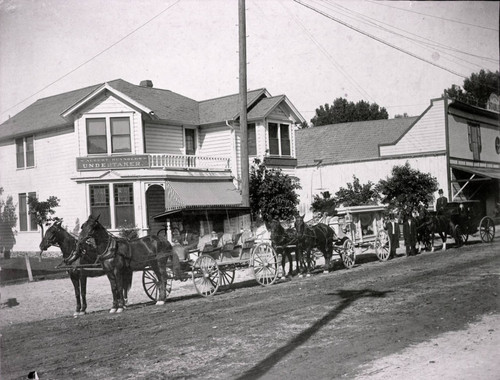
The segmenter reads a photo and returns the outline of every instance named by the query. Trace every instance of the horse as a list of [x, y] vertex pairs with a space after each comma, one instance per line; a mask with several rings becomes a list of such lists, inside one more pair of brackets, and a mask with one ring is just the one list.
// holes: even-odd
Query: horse
[[428, 212], [424, 209], [422, 210], [417, 210], [417, 214], [415, 218], [417, 233], [417, 241], [419, 248], [419, 253], [422, 249], [423, 246], [425, 250], [431, 250], [432, 246], [432, 236], [431, 238], [432, 230], [432, 221], [430, 216]]
[[[271, 242], [272, 245], [276, 250], [278, 254], [281, 254], [282, 259], [281, 261], [283, 277], [291, 276], [293, 273], [293, 259], [292, 254], [293, 248], [288, 246], [296, 244], [297, 240], [295, 231], [291, 228], [285, 230], [285, 229], [278, 220], [275, 219], [270, 222]], [[297, 271], [299, 270], [300, 264], [300, 259], [296, 252]], [[287, 258], [289, 263], [289, 268], [288, 275], [285, 269]]]
[[297, 232], [297, 239], [298, 241], [297, 248], [302, 258], [302, 252], [306, 252], [305, 258], [306, 264], [306, 269], [308, 276], [310, 269], [310, 258], [312, 249], [315, 248], [322, 252], [325, 260], [324, 269], [323, 273], [328, 273], [330, 267], [330, 263], [333, 253], [333, 246], [335, 238], [335, 232], [327, 225], [323, 223], [318, 223], [312, 227], [307, 225], [304, 221], [304, 216], [298, 215], [295, 220], [295, 228]]
[[460, 240], [454, 234], [454, 227], [448, 215], [440, 214], [431, 214], [431, 221], [430, 225], [431, 229], [431, 243], [432, 251], [434, 251], [434, 241], [435, 233], [438, 233], [443, 243], [442, 248], [444, 250], [446, 250], [447, 235], [454, 236], [457, 243], [460, 244]]
[[[63, 263], [70, 266], [75, 260], [68, 260], [72, 255], [76, 248], [78, 239], [71, 234], [61, 226], [62, 221], [58, 221], [48, 228], [39, 246], [41, 253], [46, 250], [51, 246], [58, 246], [63, 254]], [[96, 277], [103, 275], [98, 271], [90, 271], [76, 267], [67, 271], [73, 284], [76, 301], [76, 310], [74, 316], [86, 315], [87, 303], [86, 297], [87, 281], [87, 277]], [[89, 244], [84, 244], [80, 247], [84, 252], [81, 256], [80, 264], [84, 265], [96, 263], [98, 255], [96, 249]], [[131, 286], [132, 276], [125, 276], [123, 280], [124, 299], [127, 300], [127, 293]]]
[[99, 216], [95, 217], [90, 215], [88, 219], [82, 226], [75, 253], [81, 252], [78, 248], [90, 238], [94, 239], [97, 248], [98, 260], [109, 279], [113, 296], [113, 304], [110, 313], [119, 313], [123, 311], [124, 301], [122, 283], [123, 276], [150, 266], [159, 280], [159, 295], [156, 305], [164, 305], [166, 300], [167, 266], [167, 261], [170, 257], [178, 267], [179, 263], [175, 261], [177, 255], [173, 254], [173, 249], [171, 245], [166, 239], [162, 239], [157, 236], [148, 236], [131, 240], [116, 237], [110, 233], [106, 229], [99, 221]]

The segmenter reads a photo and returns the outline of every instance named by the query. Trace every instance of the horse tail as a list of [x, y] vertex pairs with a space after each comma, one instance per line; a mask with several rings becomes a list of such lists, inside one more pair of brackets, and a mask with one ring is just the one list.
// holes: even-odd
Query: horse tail
[[122, 286], [124, 290], [126, 289], [127, 294], [130, 290], [132, 285], [133, 275], [133, 271], [129, 269], [126, 269], [123, 276], [123, 281]]

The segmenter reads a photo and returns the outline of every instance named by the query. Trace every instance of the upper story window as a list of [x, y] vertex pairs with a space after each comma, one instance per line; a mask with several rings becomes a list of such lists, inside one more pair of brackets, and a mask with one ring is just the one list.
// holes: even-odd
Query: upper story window
[[188, 155], [195, 155], [196, 151], [196, 142], [195, 129], [189, 129], [187, 128], [184, 130], [185, 134], [185, 150], [186, 150], [185, 154]]
[[37, 225], [35, 216], [29, 213], [28, 197], [36, 197], [36, 192], [30, 192], [28, 193], [21, 193], [17, 196], [19, 196], [19, 225], [20, 231], [37, 231], [38, 226]]
[[17, 168], [25, 168], [34, 167], [34, 136], [28, 136], [26, 137], [16, 139], [16, 156]]
[[105, 154], [109, 152], [114, 153], [129, 153], [132, 151], [131, 146], [130, 117], [111, 117], [109, 118], [86, 118], [87, 154]]
[[291, 156], [290, 141], [290, 125], [281, 123], [268, 123], [269, 143], [269, 154], [272, 155]]
[[479, 161], [480, 159], [480, 155], [482, 148], [481, 144], [481, 140], [480, 125], [475, 123], [468, 123], [468, 138], [470, 150], [472, 151], [473, 155], [473, 160], [475, 161]]
[[256, 127], [255, 123], [250, 123], [247, 125], [248, 137], [248, 154], [251, 155], [257, 155], [256, 133]]

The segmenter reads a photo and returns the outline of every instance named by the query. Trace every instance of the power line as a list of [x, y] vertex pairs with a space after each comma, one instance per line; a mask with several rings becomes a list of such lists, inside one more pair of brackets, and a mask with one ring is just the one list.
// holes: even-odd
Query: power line
[[362, 96], [370, 99], [376, 103], [373, 97], [358, 83], [343, 69], [341, 65], [336, 62], [335, 60], [328, 52], [314, 37], [307, 29], [299, 19], [288, 9], [282, 4], [281, 4], [292, 16], [302, 28], [307, 35], [315, 44], [322, 52], [333, 64], [354, 86]]
[[402, 11], [408, 12], [435, 18], [443, 20], [462, 24], [475, 27], [494, 31], [498, 32], [500, 30], [488, 27], [473, 24], [460, 21], [446, 18], [438, 16], [432, 15], [406, 9], [396, 7], [381, 3], [381, 2], [372, 1], [370, 0], [365, 0], [371, 3], [396, 9]]
[[27, 100], [38, 94], [71, 74], [90, 62], [101, 55], [120, 43], [127, 38], [138, 31], [157, 18], [182, 0], [178, 0], [150, 19], [123, 37], [100, 52], [76, 67], [65, 74], [59, 77], [55, 80], [36, 92], [29, 96], [25, 98], [21, 101], [1, 112], [3, 114], [23, 103]]
[[324, 12], [320, 10], [302, 2], [299, 0], [292, 0], [297, 3], [314, 11], [322, 15], [355, 31], [364, 35], [381, 43], [415, 58], [432, 65], [453, 74], [463, 78], [468, 78], [464, 75], [456, 72], [450, 69], [418, 56], [417, 55], [399, 47], [383, 40], [362, 30], [347, 23]]

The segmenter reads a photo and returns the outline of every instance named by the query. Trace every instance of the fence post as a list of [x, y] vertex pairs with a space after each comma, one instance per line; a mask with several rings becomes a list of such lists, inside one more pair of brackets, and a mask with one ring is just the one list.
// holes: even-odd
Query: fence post
[[30, 262], [29, 257], [27, 252], [25, 252], [25, 256], [26, 266], [28, 273], [28, 277], [30, 282], [34, 281], [33, 280], [32, 272]]

